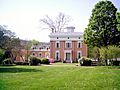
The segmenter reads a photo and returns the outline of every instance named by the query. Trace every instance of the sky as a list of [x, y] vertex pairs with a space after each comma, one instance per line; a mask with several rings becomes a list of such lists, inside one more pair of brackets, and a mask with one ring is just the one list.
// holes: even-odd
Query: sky
[[[47, 15], [53, 18], [59, 14], [59, 12], [61, 12], [71, 17], [72, 19], [68, 25], [69, 26], [74, 26], [76, 32], [84, 32], [84, 30], [87, 26], [89, 21], [90, 15], [91, 17], [91, 12], [97, 2], [101, 1], [99, 0], [0, 0], [0, 25], [7, 25], [7, 29], [11, 30], [11, 31], [16, 33], [16, 36], [20, 38], [20, 39], [29, 40], [35, 39], [41, 42], [49, 42], [50, 40], [49, 36], [48, 36], [51, 32], [48, 30], [47, 29], [43, 30], [43, 24], [40, 23], [40, 19], [44, 18], [45, 15]], [[120, 0], [109, 0], [114, 4], [116, 8], [120, 11]]]

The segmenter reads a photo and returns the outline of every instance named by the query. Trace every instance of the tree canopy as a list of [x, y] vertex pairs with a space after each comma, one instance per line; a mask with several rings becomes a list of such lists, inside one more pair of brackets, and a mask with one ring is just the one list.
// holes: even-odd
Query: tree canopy
[[117, 12], [116, 16], [117, 18], [117, 28], [120, 32], [120, 12]]
[[87, 27], [84, 32], [84, 42], [88, 44], [89, 45], [100, 47], [103, 46], [114, 45], [118, 45], [120, 41], [120, 39], [117, 38], [120, 38], [120, 33], [117, 29], [117, 25], [116, 14], [117, 9], [113, 4], [111, 1], [107, 1], [107, 0], [105, 1], [100, 1], [97, 3], [92, 11], [92, 14], [89, 20], [89, 23]]

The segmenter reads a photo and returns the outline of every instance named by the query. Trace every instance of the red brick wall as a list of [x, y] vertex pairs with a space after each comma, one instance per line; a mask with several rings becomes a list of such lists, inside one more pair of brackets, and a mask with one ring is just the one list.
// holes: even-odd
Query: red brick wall
[[78, 48], [77, 45], [77, 41], [72, 41], [72, 48], [65, 48], [65, 41], [60, 41], [60, 48], [56, 48], [55, 46], [56, 42], [54, 41], [50, 41], [50, 58], [54, 58], [55, 60], [55, 51], [58, 50], [60, 51], [60, 56], [61, 60], [64, 60], [64, 50], [72, 50], [72, 60], [76, 60], [77, 58], [77, 51], [82, 51], [82, 56], [88, 57], [87, 56], [87, 52], [88, 54], [87, 49], [87, 45], [83, 43], [82, 44], [82, 48]]

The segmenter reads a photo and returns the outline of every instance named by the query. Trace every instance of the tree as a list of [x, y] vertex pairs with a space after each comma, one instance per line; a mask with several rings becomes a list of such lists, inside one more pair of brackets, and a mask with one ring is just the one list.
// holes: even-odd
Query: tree
[[10, 47], [11, 38], [14, 38], [15, 37], [15, 33], [10, 31], [11, 30], [7, 30], [5, 25], [1, 26], [3, 25], [0, 25], [0, 48], [5, 50], [8, 49], [9, 45]]
[[100, 59], [103, 61], [105, 61], [106, 66], [108, 62], [107, 63], [108, 59], [107, 48], [106, 47], [102, 47], [99, 49], [100, 55]]
[[41, 22], [48, 26], [49, 27], [44, 29], [48, 29], [52, 31], [53, 32], [61, 32], [63, 30], [70, 20], [70, 17], [65, 15], [66, 14], [60, 13], [59, 14], [55, 19], [55, 20], [51, 18], [47, 15], [44, 17], [46, 18], [40, 19], [40, 23]]
[[26, 52], [25, 58], [27, 62], [30, 55], [30, 54], [29, 50], [31, 49], [32, 45], [35, 45], [39, 44], [39, 41], [32, 39], [34, 40], [27, 41], [27, 42], [24, 48], [25, 48]]
[[120, 12], [117, 12], [116, 16], [117, 18], [117, 28], [120, 32]]
[[90, 18], [88, 26], [85, 30], [84, 33], [84, 42], [88, 44], [89, 45], [100, 47], [102, 46], [115, 45], [119, 45], [120, 39], [117, 38], [120, 38], [120, 33], [117, 29], [116, 24], [117, 23], [116, 18], [116, 13], [117, 9], [116, 8], [112, 3], [113, 2], [109, 1], [105, 0], [106, 1], [100, 1], [96, 4], [94, 9], [92, 11], [92, 16]]
[[93, 50], [93, 55], [94, 59], [100, 60], [99, 59], [100, 55], [99, 48], [98, 47], [94, 47]]

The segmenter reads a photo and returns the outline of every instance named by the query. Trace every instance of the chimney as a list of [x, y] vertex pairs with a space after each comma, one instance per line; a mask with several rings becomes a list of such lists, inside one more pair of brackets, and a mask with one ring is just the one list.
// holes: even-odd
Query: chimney
[[67, 31], [67, 32], [72, 33], [70, 32], [74, 32], [75, 27], [71, 26], [70, 27], [66, 27]]

